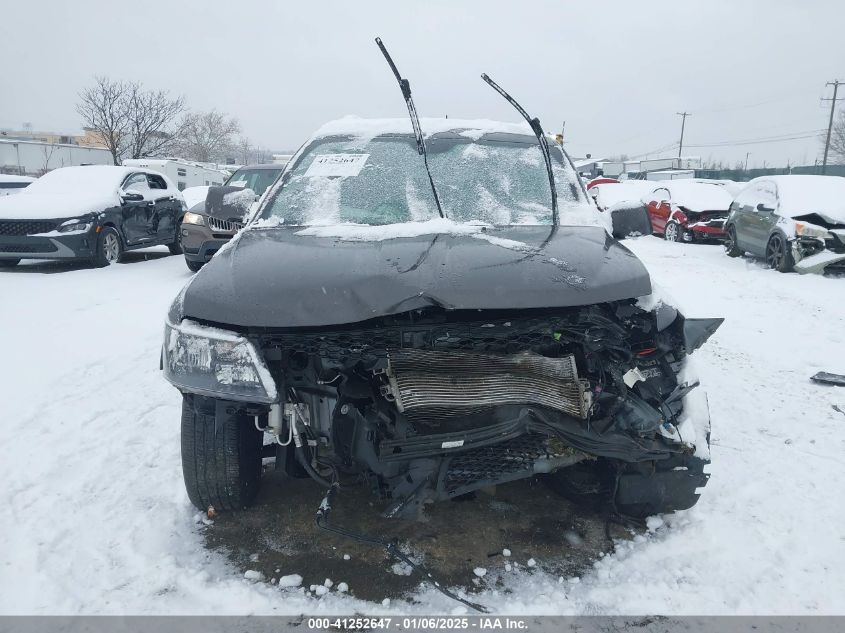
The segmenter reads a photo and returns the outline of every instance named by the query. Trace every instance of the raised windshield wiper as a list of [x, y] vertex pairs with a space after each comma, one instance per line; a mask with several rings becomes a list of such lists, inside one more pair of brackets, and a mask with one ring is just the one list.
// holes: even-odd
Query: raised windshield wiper
[[396, 66], [380, 38], [376, 37], [375, 41], [383, 54], [398, 82], [407, 106], [411, 120], [419, 154], [423, 156], [424, 164], [440, 217], [445, 218], [428, 164], [425, 142], [416, 110], [412, 98], [410, 85], [407, 79], [402, 78]]
[[558, 224], [558, 210], [556, 189], [549, 147], [547, 139], [538, 118], [531, 118], [521, 105], [515, 100], [503, 89], [486, 74], [482, 73], [481, 78], [508, 101], [524, 118], [529, 124], [538, 140], [545, 161], [549, 182], [552, 200], [552, 218], [554, 227]]

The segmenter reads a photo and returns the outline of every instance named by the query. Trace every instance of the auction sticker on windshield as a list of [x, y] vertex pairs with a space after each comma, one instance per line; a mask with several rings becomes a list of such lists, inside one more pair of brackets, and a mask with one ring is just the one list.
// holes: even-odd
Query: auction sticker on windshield
[[355, 154], [340, 153], [336, 154], [318, 154], [310, 165], [305, 173], [305, 177], [349, 177], [358, 175], [368, 159], [369, 154]]

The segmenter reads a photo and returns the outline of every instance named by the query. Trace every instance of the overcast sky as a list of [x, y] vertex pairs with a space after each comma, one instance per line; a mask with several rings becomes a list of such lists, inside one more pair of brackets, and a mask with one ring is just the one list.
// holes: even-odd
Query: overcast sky
[[750, 166], [812, 163], [822, 153], [816, 137], [773, 143], [701, 147], [695, 145], [810, 135], [827, 126], [830, 89], [825, 82], [845, 78], [845, 3], [840, 0], [752, 0], [583, 2], [483, 1], [297, 2], [233, 0], [116, 2], [112, 0], [29, 1], [4, 3], [0, 15], [0, 128], [18, 128], [27, 121], [37, 130], [76, 132], [82, 124], [74, 109], [77, 93], [96, 75], [135, 80], [182, 95], [193, 110], [219, 109], [237, 117], [251, 141], [277, 149], [296, 148], [320, 123], [349, 114], [371, 117], [406, 115], [400, 91], [372, 39], [380, 35], [412, 87], [420, 115], [518, 120], [518, 114], [478, 78], [484, 71], [508, 90], [551, 131], [566, 123], [567, 148], [572, 155], [644, 154], [679, 141], [680, 111], [688, 111], [684, 153], [735, 163], [751, 151]]

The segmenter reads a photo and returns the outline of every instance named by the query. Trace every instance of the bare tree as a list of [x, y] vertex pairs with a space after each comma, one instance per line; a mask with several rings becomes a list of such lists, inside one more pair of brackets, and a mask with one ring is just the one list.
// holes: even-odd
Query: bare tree
[[830, 153], [840, 162], [845, 163], [845, 110], [842, 110], [834, 123], [831, 134], [830, 143]]
[[96, 77], [94, 86], [84, 89], [79, 96], [80, 100], [76, 107], [77, 112], [83, 117], [85, 127], [95, 133], [111, 154], [115, 165], [119, 165], [121, 158], [127, 149], [129, 133], [129, 118], [127, 113], [125, 96], [128, 86], [123, 82], [113, 81], [105, 77]]
[[123, 157], [139, 158], [163, 152], [181, 135], [181, 128], [177, 123], [177, 118], [185, 110], [182, 97], [173, 98], [165, 91], [146, 90], [140, 82], [115, 81], [105, 77], [95, 77], [95, 85], [81, 91], [76, 109], [83, 118], [85, 127], [96, 134], [112, 155], [114, 164], [119, 165]]
[[41, 172], [42, 175], [50, 171], [49, 163], [58, 146], [52, 143], [48, 145], [42, 145], [42, 153], [44, 157], [44, 163]]
[[234, 151], [234, 137], [241, 131], [239, 120], [214, 110], [205, 113], [190, 113], [184, 117], [179, 145], [183, 157], [196, 161], [205, 162], [221, 161], [229, 153]]
[[247, 137], [241, 137], [237, 142], [237, 146], [239, 154], [240, 162], [244, 165], [251, 163], [251, 159], [254, 152], [251, 143]]
[[128, 153], [131, 158], [139, 158], [166, 153], [181, 135], [184, 118], [177, 123], [177, 119], [185, 109], [182, 97], [171, 98], [166, 91], [145, 90], [141, 83], [130, 83], [127, 88], [126, 101], [129, 114], [129, 133], [130, 139]]

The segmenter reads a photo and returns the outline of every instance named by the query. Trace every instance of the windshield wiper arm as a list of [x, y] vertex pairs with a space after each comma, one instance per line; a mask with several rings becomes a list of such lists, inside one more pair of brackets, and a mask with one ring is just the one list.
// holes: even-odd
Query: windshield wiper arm
[[552, 199], [552, 205], [553, 225], [558, 225], [558, 209], [556, 189], [548, 141], [538, 118], [533, 118], [525, 111], [523, 107], [485, 73], [480, 77], [495, 90], [513, 106], [523, 117], [529, 124], [538, 140], [544, 159], [547, 171]]
[[428, 178], [439, 214], [441, 218], [445, 218], [428, 164], [425, 142], [416, 109], [412, 99], [410, 84], [407, 79], [402, 78], [396, 66], [380, 38], [376, 37], [375, 41], [383, 54], [398, 82], [408, 109], [409, 114], [412, 124], [417, 146], [418, 153], [423, 156], [424, 163]]

